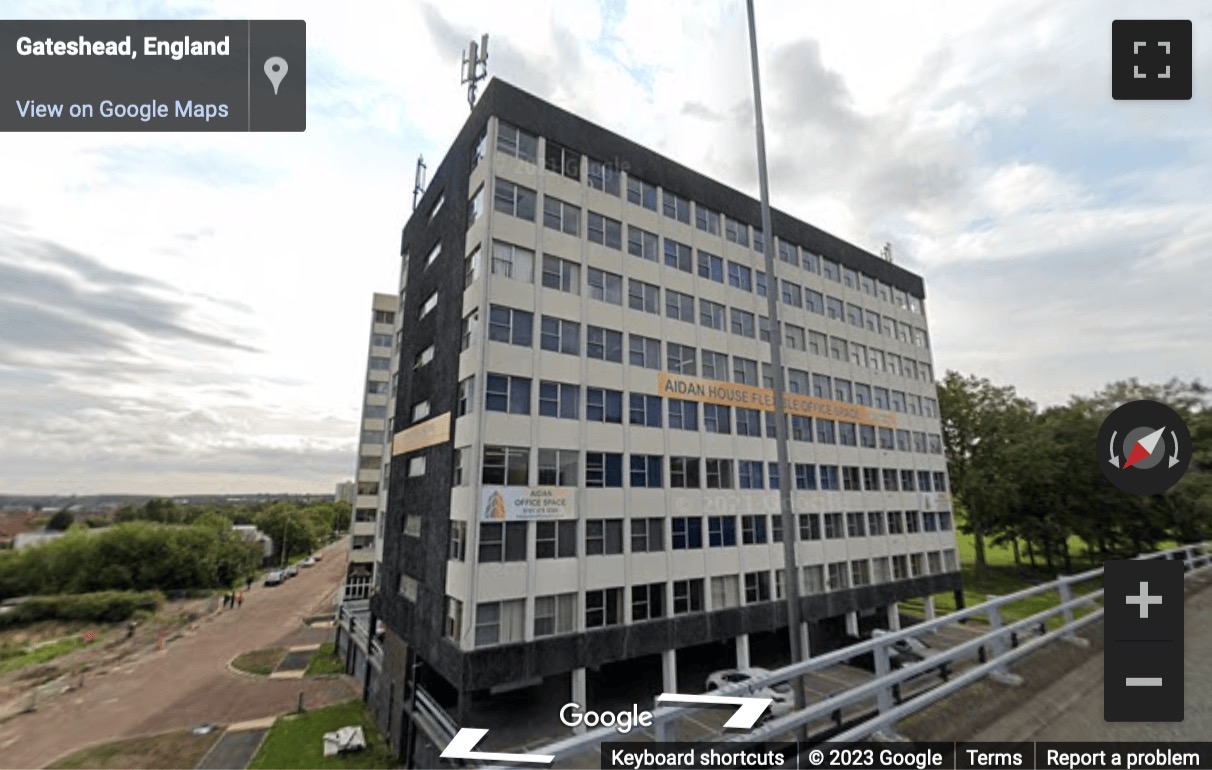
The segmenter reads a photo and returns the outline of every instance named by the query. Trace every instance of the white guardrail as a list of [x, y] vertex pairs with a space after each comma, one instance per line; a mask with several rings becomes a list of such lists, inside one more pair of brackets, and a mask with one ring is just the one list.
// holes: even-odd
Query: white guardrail
[[[887, 732], [899, 721], [983, 678], [1007, 674], [1006, 665], [1060, 638], [1075, 639], [1075, 632], [1100, 619], [1104, 613], [1101, 605], [1078, 618], [1074, 613], [1079, 607], [1095, 605], [1104, 593], [1101, 588], [1075, 596], [1074, 587], [1102, 577], [1102, 567], [1072, 576], [1060, 575], [1055, 581], [994, 598], [974, 606], [778, 669], [758, 678], [717, 689], [712, 696], [743, 696], [779, 683], [788, 682], [809, 674], [871, 652], [875, 658], [876, 678], [849, 689], [831, 695], [803, 709], [766, 722], [744, 734], [721, 736], [720, 742], [754, 742], [773, 741], [854, 704], [874, 700], [877, 713], [858, 724], [823, 741], [839, 743], [864, 739], [878, 732]], [[989, 622], [988, 631], [954, 647], [939, 651], [920, 661], [892, 671], [890, 649], [900, 640], [915, 638], [952, 624], [982, 616]], [[554, 755], [556, 762], [597, 748], [601, 743], [620, 739], [615, 727], [604, 727], [541, 747], [530, 747], [526, 753]], [[899, 704], [893, 690], [911, 679], [937, 671], [944, 664], [955, 670], [955, 663], [977, 657], [983, 662]], [[1212, 548], [1205, 542], [1137, 556], [1136, 559], [1183, 559], [1188, 575], [1212, 568]], [[1001, 607], [1054, 590], [1059, 595], [1060, 603], [1019, 621], [1003, 625]], [[668, 741], [672, 722], [705, 707], [681, 705], [658, 707], [651, 712], [655, 740]], [[1046, 630], [1045, 622], [1059, 615], [1063, 623], [1054, 630]], [[1042, 630], [1038, 637], [1015, 644], [1020, 635]]]

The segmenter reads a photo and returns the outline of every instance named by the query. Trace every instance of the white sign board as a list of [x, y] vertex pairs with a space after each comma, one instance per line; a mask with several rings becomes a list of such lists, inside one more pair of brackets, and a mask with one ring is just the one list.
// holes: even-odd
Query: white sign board
[[562, 487], [504, 487], [486, 487], [482, 490], [481, 509], [481, 521], [519, 521], [564, 519], [575, 518], [575, 489]]

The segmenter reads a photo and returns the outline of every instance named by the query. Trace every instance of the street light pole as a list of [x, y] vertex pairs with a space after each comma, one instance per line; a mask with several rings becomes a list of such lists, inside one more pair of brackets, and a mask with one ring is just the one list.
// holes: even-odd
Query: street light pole
[[287, 511], [284, 518], [284, 529], [282, 545], [281, 565], [280, 566], [284, 568], [286, 565], [288, 538], [287, 540], [289, 522], [291, 513]]
[[[753, 0], [746, 0], [754, 96], [754, 107], [763, 235], [763, 248], [767, 278], [767, 302], [770, 328], [769, 335], [771, 359], [780, 509], [783, 533], [784, 559], [784, 590], [786, 601], [792, 663], [800, 663], [805, 657], [801, 637], [800, 586], [796, 554], [797, 530], [791, 503], [792, 478], [790, 468], [784, 393], [785, 378], [781, 353], [781, 330], [778, 318], [778, 296], [780, 289], [775, 273], [774, 242], [770, 210], [768, 177], [754, 7]], [[801, 711], [807, 706], [803, 678], [798, 676], [793, 684], [796, 711]]]

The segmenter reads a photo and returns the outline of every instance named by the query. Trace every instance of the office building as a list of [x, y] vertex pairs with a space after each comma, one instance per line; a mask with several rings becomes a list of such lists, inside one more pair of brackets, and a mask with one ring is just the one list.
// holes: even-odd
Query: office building
[[[659, 656], [665, 691], [677, 690], [677, 650], [709, 642], [735, 643], [736, 665], [748, 662], [750, 635], [786, 633], [783, 537], [795, 537], [805, 634], [816, 652], [865, 623], [896, 624], [895, 602], [961, 588], [921, 277], [777, 210], [773, 212], [776, 276], [765, 274], [759, 201], [496, 79], [486, 88], [403, 231], [400, 306], [403, 322], [383, 561], [371, 607], [371, 633], [385, 626], [379, 713], [393, 743], [408, 743], [411, 702], [424, 689], [459, 721], [476, 696], [553, 678], [568, 682], [570, 700], [584, 700], [588, 673], [610, 663]], [[765, 292], [778, 292], [786, 378], [792, 478], [777, 479]], [[777, 503], [780, 482], [791, 486], [797, 531], [784, 533]]]

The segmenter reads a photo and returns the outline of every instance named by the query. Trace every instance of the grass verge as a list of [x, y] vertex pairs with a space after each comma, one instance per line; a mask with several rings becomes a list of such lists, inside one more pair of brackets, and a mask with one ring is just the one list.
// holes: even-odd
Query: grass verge
[[314, 676], [337, 675], [343, 674], [345, 670], [345, 663], [336, 653], [335, 643], [327, 643], [320, 646], [313, 655], [305, 672], [305, 676]]
[[187, 770], [195, 767], [202, 758], [219, 739], [223, 731], [217, 730], [205, 736], [195, 736], [188, 730], [152, 736], [123, 740], [82, 750], [52, 764], [49, 768], [88, 768], [98, 770], [140, 770], [146, 768], [169, 770]]
[[40, 645], [17, 654], [0, 659], [0, 676], [28, 666], [42, 664], [51, 661], [87, 646], [99, 644], [97, 640], [91, 642], [85, 642], [81, 636], [75, 636]]
[[232, 661], [232, 666], [238, 670], [257, 675], [268, 676], [284, 658], [286, 650], [279, 648], [266, 648], [241, 654]]
[[[331, 768], [395, 768], [400, 766], [361, 700], [352, 701], [301, 714], [282, 717], [273, 725], [249, 767], [253, 770], [273, 770], [299, 768], [321, 770]], [[361, 725], [368, 745], [362, 751], [328, 757], [323, 756], [323, 735], [343, 727]]]

